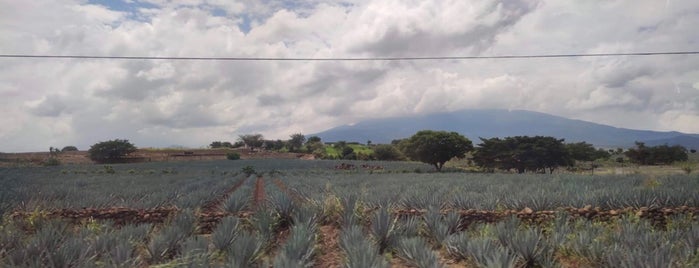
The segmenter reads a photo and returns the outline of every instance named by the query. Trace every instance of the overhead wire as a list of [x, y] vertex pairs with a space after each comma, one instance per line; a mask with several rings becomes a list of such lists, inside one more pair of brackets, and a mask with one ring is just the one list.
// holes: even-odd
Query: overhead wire
[[303, 57], [291, 57], [287, 58], [283, 57], [182, 57], [160, 56], [111, 56], [89, 55], [42, 55], [20, 54], [0, 54], [0, 58], [50, 59], [87, 59], [110, 60], [163, 60], [186, 61], [413, 61], [436, 60], [468, 60], [491, 59], [526, 59], [549, 58], [566, 58], [589, 57], [607, 57], [630, 56], [647, 56], [670, 55], [694, 55], [699, 54], [699, 51], [666, 51], [664, 52], [641, 52], [619, 53], [601, 53], [579, 54], [544, 54], [522, 55], [503, 55], [481, 56], [436, 56], [414, 57], [329, 57], [325, 58]]

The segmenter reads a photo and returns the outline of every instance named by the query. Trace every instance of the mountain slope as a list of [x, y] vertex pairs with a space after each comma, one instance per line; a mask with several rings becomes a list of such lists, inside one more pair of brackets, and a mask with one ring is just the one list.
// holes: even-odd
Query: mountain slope
[[690, 135], [684, 135], [678, 136], [672, 138], [664, 139], [647, 140], [645, 142], [647, 146], [654, 146], [667, 144], [668, 145], [674, 145], [678, 144], [683, 146], [689, 149], [699, 149], [699, 137], [694, 136]]
[[[699, 135], [676, 132], [665, 132], [625, 129], [579, 120], [574, 120], [537, 112], [518, 110], [511, 111], [505, 110], [462, 110], [454, 112], [368, 120], [352, 125], [346, 125], [337, 127], [315, 134], [324, 140], [329, 142], [342, 140], [364, 142], [369, 140], [375, 143], [388, 143], [394, 139], [405, 138], [422, 129], [455, 131], [465, 135], [475, 143], [479, 143], [478, 137], [490, 138], [523, 135], [541, 135], [565, 138], [566, 142], [572, 142], [585, 141], [601, 147], [626, 147], [633, 146], [634, 141], [668, 140], [674, 142], [690, 141], [694, 138], [699, 139]], [[690, 147], [684, 144], [679, 145]]]

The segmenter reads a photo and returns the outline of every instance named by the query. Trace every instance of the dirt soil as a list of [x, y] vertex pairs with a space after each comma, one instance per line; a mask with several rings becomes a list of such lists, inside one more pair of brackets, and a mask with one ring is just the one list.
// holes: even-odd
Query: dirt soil
[[[247, 149], [139, 149], [127, 157], [127, 162], [158, 162], [181, 161], [218, 160], [226, 159], [226, 154], [232, 152], [240, 153], [241, 159], [299, 159], [310, 160], [314, 159], [313, 154], [284, 153], [269, 151], [251, 151]], [[50, 156], [48, 152], [28, 152], [26, 153], [0, 153], [0, 167], [25, 166], [42, 166]], [[87, 151], [75, 151], [73, 152], [65, 152], [58, 154], [58, 160], [63, 164], [93, 164], [94, 162], [90, 160]]]
[[336, 226], [332, 225], [325, 225], [320, 227], [320, 242], [319, 240], [320, 253], [317, 257], [314, 267], [319, 268], [329, 268], [342, 267], [343, 261], [343, 252], [339, 245], [339, 230]]

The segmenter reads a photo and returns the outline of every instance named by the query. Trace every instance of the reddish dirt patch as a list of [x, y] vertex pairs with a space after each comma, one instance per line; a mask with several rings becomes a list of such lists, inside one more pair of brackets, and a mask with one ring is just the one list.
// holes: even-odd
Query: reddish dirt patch
[[339, 231], [337, 227], [333, 225], [325, 225], [320, 227], [320, 244], [318, 245], [320, 248], [320, 254], [316, 257], [316, 261], [314, 267], [320, 268], [331, 267], [341, 267], [343, 262], [343, 253], [339, 245]]
[[[122, 226], [128, 224], [156, 223], [163, 223], [171, 215], [177, 213], [178, 209], [175, 207], [167, 207], [148, 209], [137, 209], [121, 207], [115, 207], [113, 208], [104, 208], [102, 209], [88, 208], [76, 210], [70, 209], [59, 209], [39, 214], [42, 217], [53, 219], [67, 219], [71, 222], [77, 224], [89, 219], [100, 220], [112, 220], [116, 226]], [[26, 212], [18, 211], [11, 214], [12, 220], [23, 220], [36, 216], [35, 212]]]
[[[125, 161], [130, 163], [137, 162], [158, 162], [181, 161], [218, 160], [226, 159], [226, 154], [230, 152], [240, 153], [241, 159], [299, 159], [310, 160], [315, 159], [312, 154], [284, 153], [269, 151], [253, 151], [237, 148], [239, 149], [139, 149], [128, 157]], [[41, 166], [51, 155], [47, 152], [28, 152], [26, 153], [0, 153], [0, 167], [13, 166]], [[71, 151], [58, 154], [58, 160], [63, 164], [93, 164], [94, 162], [90, 160], [87, 151]]]
[[264, 178], [260, 176], [256, 179], [254, 194], [253, 199], [253, 204], [255, 208], [259, 208], [264, 205], [265, 197], [264, 182]]

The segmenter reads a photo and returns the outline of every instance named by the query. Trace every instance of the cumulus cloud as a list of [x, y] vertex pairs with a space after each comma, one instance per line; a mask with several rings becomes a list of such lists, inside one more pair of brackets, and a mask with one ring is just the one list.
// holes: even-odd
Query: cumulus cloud
[[[0, 112], [8, 116], [0, 117], [0, 151], [23, 151], [44, 150], [50, 146], [76, 145], [82, 149], [97, 141], [125, 137], [140, 146], [204, 146], [214, 140], [232, 140], [240, 134], [259, 132], [270, 138], [286, 139], [291, 133], [312, 133], [336, 126], [376, 117], [396, 116], [476, 108], [527, 109], [623, 127], [699, 133], [699, 58], [692, 56], [662, 56], [507, 60], [364, 62], [246, 61], [60, 60], [0, 59]], [[58, 0], [42, 1], [0, 1], [0, 54], [108, 55], [115, 56], [268, 57], [365, 57], [499, 55], [693, 50], [699, 41], [694, 29], [699, 22], [699, 3], [688, 1], [649, 2], [627, 1], [552, 1], [548, 0], [486, 1], [373, 1], [369, 0], [317, 1], [254, 0], [234, 1], [208, 0], [168, 1], [155, 0], [109, 1]]]
[[348, 33], [349, 51], [377, 56], [431, 56], [447, 51], [451, 53], [460, 52], [479, 52], [486, 49], [492, 45], [498, 35], [516, 23], [535, 7], [535, 3], [528, 1], [492, 1], [470, 2], [454, 0], [450, 1], [377, 1], [370, 3], [360, 15], [356, 17], [356, 28]]

